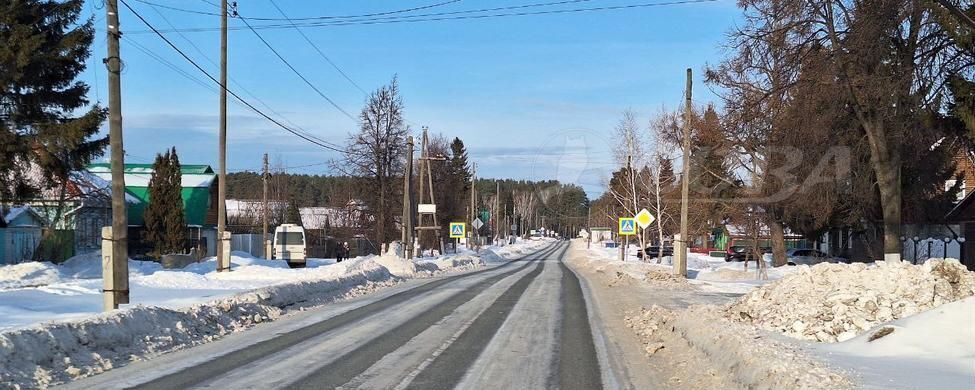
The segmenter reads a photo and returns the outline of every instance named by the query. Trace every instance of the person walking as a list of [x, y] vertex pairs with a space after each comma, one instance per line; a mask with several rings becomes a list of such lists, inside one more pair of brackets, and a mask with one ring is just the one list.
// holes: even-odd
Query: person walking
[[351, 250], [348, 242], [344, 242], [343, 249], [343, 253], [346, 259], [348, 259], [350, 256]]
[[338, 263], [342, 261], [345, 255], [345, 248], [343, 244], [339, 244], [336, 248], [336, 262]]

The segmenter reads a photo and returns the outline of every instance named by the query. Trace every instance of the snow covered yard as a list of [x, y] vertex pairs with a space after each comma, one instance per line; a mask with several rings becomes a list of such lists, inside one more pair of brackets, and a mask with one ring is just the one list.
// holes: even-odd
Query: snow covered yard
[[283, 261], [258, 259], [239, 253], [233, 254], [233, 272], [217, 273], [214, 258], [176, 270], [164, 270], [158, 263], [129, 261], [131, 303], [113, 312], [101, 313], [101, 263], [97, 254], [73, 258], [63, 264], [29, 263], [0, 267], [0, 383], [6, 386], [42, 387], [98, 373], [137, 359], [206, 342], [286, 314], [287, 308], [300, 308], [364, 294], [410, 279], [467, 271], [517, 258], [548, 245], [549, 241], [522, 241], [505, 247], [486, 247], [477, 253], [462, 249], [458, 253], [406, 262], [392, 254], [361, 257], [337, 263], [332, 259], [310, 259], [306, 269], [289, 269]]
[[[687, 283], [690, 287], [704, 291], [719, 293], [743, 294], [771, 281], [779, 279], [796, 271], [797, 266], [772, 267], [770, 255], [765, 256], [767, 279], [759, 279], [756, 262], [749, 262], [746, 270], [744, 262], [726, 262], [723, 257], [714, 257], [698, 253], [688, 253], [688, 275]], [[639, 246], [630, 245], [625, 261], [620, 261], [619, 248], [609, 248], [593, 242], [588, 251], [590, 262], [609, 268], [638, 280], [646, 281], [648, 277], [658, 279], [672, 272], [672, 256], [664, 256], [658, 265], [656, 257], [645, 261], [635, 256]]]

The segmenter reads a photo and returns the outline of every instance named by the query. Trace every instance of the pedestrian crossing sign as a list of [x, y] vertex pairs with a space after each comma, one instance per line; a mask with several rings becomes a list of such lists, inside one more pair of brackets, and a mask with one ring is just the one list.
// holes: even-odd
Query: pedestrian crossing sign
[[634, 218], [619, 218], [619, 227], [618, 234], [623, 236], [636, 235], [636, 222]]
[[453, 222], [449, 224], [449, 238], [464, 238], [466, 235], [466, 224], [462, 222]]

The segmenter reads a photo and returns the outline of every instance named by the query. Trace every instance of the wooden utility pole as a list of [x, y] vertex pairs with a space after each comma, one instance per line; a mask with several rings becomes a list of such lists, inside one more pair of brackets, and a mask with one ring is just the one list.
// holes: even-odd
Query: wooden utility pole
[[688, 225], [689, 179], [691, 137], [692, 103], [692, 70], [688, 67], [686, 74], [685, 111], [684, 115], [682, 151], [683, 155], [682, 160], [682, 185], [681, 206], [680, 241], [679, 250], [675, 245], [675, 260], [673, 265], [673, 269], [676, 274], [686, 278], [687, 271]]
[[[428, 127], [424, 126], [423, 128], [421, 148], [421, 155], [418, 159], [420, 164], [419, 171], [419, 192], [418, 203], [423, 204], [426, 198], [425, 194], [429, 193], [429, 204], [434, 205], [434, 210], [431, 212], [422, 211], [418, 210], [418, 224], [415, 228], [417, 238], [422, 237], [421, 233], [425, 230], [434, 230], [436, 239], [441, 254], [444, 254], [445, 248], [442, 238], [441, 227], [438, 222], [436, 210], [436, 203], [432, 181], [432, 174], [431, 161], [443, 161], [447, 159], [442, 156], [438, 156], [434, 157], [429, 155]], [[426, 225], [424, 215], [428, 215], [432, 221], [430, 225]], [[423, 184], [426, 177], [426, 186]], [[421, 256], [422, 254], [422, 245], [421, 247]]]
[[117, 0], [106, 0], [107, 41], [108, 55], [104, 61], [108, 69], [109, 101], [109, 133], [111, 153], [112, 227], [110, 234], [112, 246], [111, 256], [108, 260], [112, 264], [103, 264], [103, 270], [111, 270], [111, 275], [106, 275], [103, 286], [105, 295], [105, 310], [116, 309], [118, 304], [129, 303], [127, 240], [127, 231], [128, 227], [125, 198], [124, 163], [123, 132], [121, 110], [121, 65], [119, 40], [121, 36]]
[[412, 177], [413, 149], [414, 142], [412, 136], [408, 136], [407, 141], [407, 147], [405, 159], [406, 165], [404, 173], [404, 188], [403, 209], [401, 225], [402, 231], [401, 237], [403, 249], [403, 257], [406, 259], [412, 259], [413, 245], [413, 232], [412, 219], [413, 215], [412, 206], [412, 190], [411, 181]]
[[268, 183], [270, 176], [268, 162], [268, 155], [266, 152], [263, 156], [262, 173], [263, 194], [262, 221], [262, 245], [264, 249], [266, 259], [271, 259], [271, 253], [269, 253], [268, 238], [268, 219], [269, 215], [268, 196]]
[[[424, 159], [427, 155], [427, 127], [422, 125], [421, 148], [421, 156], [417, 159], [419, 174], [417, 178], [418, 193], [417, 200], [418, 206], [417, 213], [417, 228], [414, 233], [419, 247], [419, 256], [423, 257], [423, 232], [421, 228], [424, 226], [423, 212], [418, 205], [423, 204], [424, 205], [426, 189], [425, 183], [426, 177], [424, 167], [428, 162]], [[431, 200], [432, 198], [432, 190], [431, 192]], [[432, 200], [430, 203], [434, 203]]]
[[219, 148], [218, 206], [217, 241], [217, 272], [230, 271], [230, 259], [225, 253], [224, 245], [229, 245], [225, 238], [226, 224], [226, 153], [227, 145], [226, 141], [227, 131], [227, 19], [228, 15], [227, 0], [221, 0], [221, 41], [220, 78], [221, 88], [220, 93]]

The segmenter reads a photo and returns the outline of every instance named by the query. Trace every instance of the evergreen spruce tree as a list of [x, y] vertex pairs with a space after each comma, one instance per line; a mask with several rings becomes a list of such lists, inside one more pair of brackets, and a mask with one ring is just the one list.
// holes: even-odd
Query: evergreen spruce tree
[[179, 161], [174, 147], [165, 153], [157, 155], [153, 167], [153, 173], [150, 179], [148, 191], [149, 202], [144, 213], [144, 221], [146, 229], [146, 239], [154, 248], [153, 252], [156, 256], [172, 253], [181, 253], [184, 248], [186, 233], [186, 225], [181, 192], [181, 174]]
[[181, 252], [185, 249], [186, 231], [187, 226], [182, 196], [182, 188], [181, 181], [182, 175], [180, 162], [174, 146], [169, 153], [168, 170], [170, 191], [167, 193], [165, 225], [166, 229], [166, 248], [173, 252]]
[[[88, 85], [76, 79], [84, 69], [95, 31], [91, 19], [79, 23], [80, 15], [84, 4], [82, 0], [51, 1], [39, 0], [22, 0], [0, 7], [0, 153], [4, 154], [0, 162], [0, 199], [21, 199], [33, 195], [36, 190], [24, 175], [27, 164], [36, 163], [48, 181], [47, 185], [64, 184], [70, 172], [84, 167], [90, 160], [99, 156], [107, 145], [107, 137], [95, 138], [107, 112], [96, 105], [88, 107]], [[77, 112], [82, 112], [81, 116], [71, 116]]]

